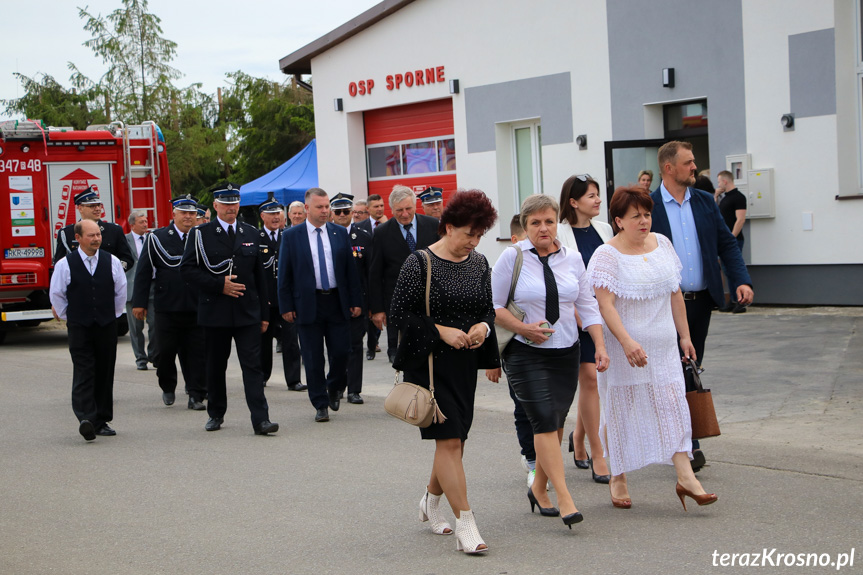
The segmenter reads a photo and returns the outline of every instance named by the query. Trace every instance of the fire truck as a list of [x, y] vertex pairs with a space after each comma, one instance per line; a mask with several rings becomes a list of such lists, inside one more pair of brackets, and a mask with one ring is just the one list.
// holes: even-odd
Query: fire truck
[[40, 120], [0, 121], [0, 344], [9, 328], [32, 326], [53, 318], [48, 293], [54, 251], [59, 230], [78, 219], [73, 197], [88, 187], [98, 191], [104, 206], [103, 220], [116, 222], [129, 232], [127, 217], [132, 210], [145, 210], [151, 230], [168, 224], [171, 218], [171, 190], [167, 156], [161, 132], [154, 122], [126, 126], [121, 122], [89, 126], [86, 130], [46, 127]]

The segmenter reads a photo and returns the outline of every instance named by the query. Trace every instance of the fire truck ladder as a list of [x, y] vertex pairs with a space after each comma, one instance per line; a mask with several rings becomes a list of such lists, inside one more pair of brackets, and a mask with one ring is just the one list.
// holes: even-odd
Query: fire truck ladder
[[[152, 213], [152, 217], [147, 219], [154, 224], [150, 229], [161, 227], [161, 223], [158, 219], [156, 183], [159, 177], [158, 148], [158, 140], [155, 122], [146, 120], [142, 125], [129, 126], [122, 129], [124, 153], [125, 175], [131, 210], [141, 210]], [[147, 150], [147, 161], [143, 164], [132, 164], [131, 151], [136, 149]], [[144, 196], [150, 200], [150, 206], [136, 205], [136, 191], [146, 192]], [[145, 145], [131, 145], [131, 139], [148, 139], [149, 143]]]

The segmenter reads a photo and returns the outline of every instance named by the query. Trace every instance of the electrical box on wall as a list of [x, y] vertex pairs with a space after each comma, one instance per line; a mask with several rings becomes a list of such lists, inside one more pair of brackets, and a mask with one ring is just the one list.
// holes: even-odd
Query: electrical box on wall
[[748, 170], [748, 197], [747, 218], [751, 219], [760, 218], [775, 218], [775, 207], [773, 177], [773, 168], [758, 170]]

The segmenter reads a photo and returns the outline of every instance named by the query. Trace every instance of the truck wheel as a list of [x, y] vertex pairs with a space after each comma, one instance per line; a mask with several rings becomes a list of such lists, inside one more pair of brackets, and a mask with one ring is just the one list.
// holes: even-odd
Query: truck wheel
[[118, 337], [121, 336], [125, 336], [129, 332], [129, 328], [127, 320], [126, 314], [124, 314], [117, 319], [117, 333]]

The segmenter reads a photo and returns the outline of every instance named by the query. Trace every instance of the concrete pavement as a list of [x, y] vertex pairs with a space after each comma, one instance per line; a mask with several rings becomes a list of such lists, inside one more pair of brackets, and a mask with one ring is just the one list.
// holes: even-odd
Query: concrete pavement
[[[656, 465], [629, 475], [633, 509], [612, 509], [607, 487], [591, 482], [589, 472], [576, 469], [565, 451], [567, 483], [586, 521], [570, 531], [557, 519], [530, 514], [506, 388], [480, 379], [475, 420], [465, 456], [469, 495], [482, 534], [492, 550], [484, 557], [468, 557], [455, 551], [455, 538], [432, 535], [417, 519], [417, 506], [428, 476], [434, 445], [420, 441], [418, 431], [387, 416], [381, 407], [393, 376], [384, 354], [366, 365], [365, 406], [345, 404], [326, 424], [316, 424], [306, 394], [289, 391], [274, 377], [266, 391], [272, 419], [282, 426], [273, 437], [253, 436], [235, 357], [230, 363], [228, 412], [221, 432], [204, 432], [205, 413], [186, 410], [182, 395], [172, 408], [162, 405], [154, 371], [137, 372], [127, 336], [120, 339], [116, 374], [114, 436], [87, 443], [79, 436], [70, 403], [71, 367], [64, 331], [49, 327], [11, 333], [0, 350], [0, 458], [0, 573], [4, 574], [393, 573], [701, 573], [713, 570], [713, 553], [753, 553], [776, 548], [776, 553], [855, 553], [855, 564], [842, 572], [863, 572], [859, 511], [863, 502], [863, 444], [860, 412], [863, 401], [863, 309], [753, 309], [742, 315], [714, 314], [705, 362], [704, 384], [712, 388], [724, 435], [702, 442], [709, 464], [698, 474], [706, 489], [720, 494], [717, 505], [683, 511], [675, 495], [673, 469]], [[806, 573], [836, 571], [836, 567], [772, 567], [761, 571]], [[724, 567], [721, 572], [747, 572], [748, 568]]]

